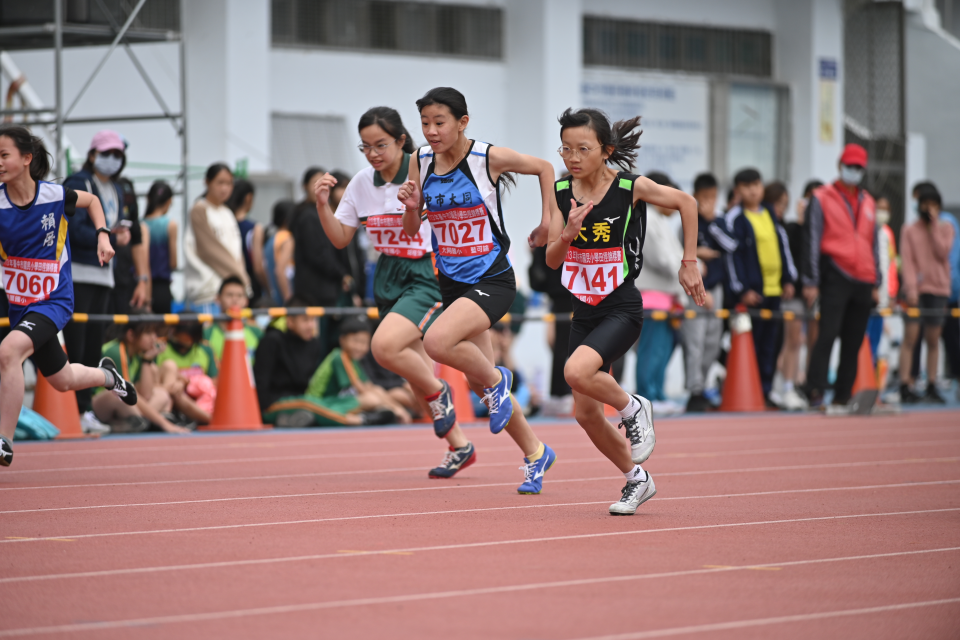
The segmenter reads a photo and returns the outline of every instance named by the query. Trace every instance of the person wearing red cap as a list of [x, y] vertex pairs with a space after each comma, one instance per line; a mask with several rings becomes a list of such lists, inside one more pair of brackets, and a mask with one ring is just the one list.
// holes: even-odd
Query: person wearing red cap
[[833, 183], [817, 188], [811, 196], [805, 216], [805, 254], [802, 264], [803, 294], [808, 306], [813, 307], [819, 299], [820, 309], [819, 334], [810, 358], [806, 391], [812, 407], [822, 405], [831, 351], [836, 338], [840, 337], [840, 361], [835, 383], [834, 408], [838, 411], [848, 403], [857, 371], [858, 353], [864, 337], [871, 310], [877, 304], [880, 279], [878, 244], [876, 235], [875, 204], [872, 196], [859, 186], [863, 179], [868, 161], [867, 151], [861, 145], [847, 144], [839, 161], [840, 178]]
[[[67, 177], [63, 184], [65, 188], [91, 193], [99, 199], [104, 211], [105, 225], [115, 251], [119, 249], [129, 251], [128, 246], [142, 244], [142, 236], [138, 221], [129, 219], [124, 204], [124, 191], [116, 181], [126, 162], [124, 139], [112, 130], [103, 130], [96, 133], [91, 142], [86, 161], [80, 170]], [[69, 240], [72, 252], [75, 313], [102, 314], [110, 312], [112, 293], [116, 284], [114, 263], [101, 265], [97, 254], [99, 232], [86, 208], [78, 207], [68, 227]], [[70, 321], [63, 329], [64, 341], [71, 360], [87, 366], [95, 366], [101, 357], [105, 326], [101, 323], [78, 323]], [[82, 424], [87, 431], [105, 431], [105, 427], [96, 420], [92, 410], [92, 390], [77, 391], [78, 407], [82, 415]], [[137, 290], [142, 298], [147, 290], [142, 287]]]

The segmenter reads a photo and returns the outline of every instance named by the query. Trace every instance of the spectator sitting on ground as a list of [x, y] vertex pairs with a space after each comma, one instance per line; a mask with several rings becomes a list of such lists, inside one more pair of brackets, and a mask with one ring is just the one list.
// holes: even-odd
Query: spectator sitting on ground
[[200, 424], [210, 424], [216, 395], [216, 381], [218, 370], [214, 353], [210, 347], [202, 343], [203, 330], [202, 325], [197, 322], [186, 322], [176, 326], [171, 335], [166, 348], [157, 358], [161, 382], [173, 398], [175, 407], [190, 419]]
[[[918, 195], [918, 220], [902, 228], [900, 240], [902, 285], [908, 307], [919, 307], [927, 312], [942, 313], [946, 310], [950, 291], [950, 271], [949, 256], [954, 240], [954, 228], [950, 223], [939, 219], [942, 200], [938, 190], [931, 185], [921, 188]], [[943, 315], [931, 315], [918, 318], [905, 317], [904, 337], [901, 346], [900, 361], [901, 403], [914, 403], [924, 401], [945, 404], [936, 387], [939, 353], [939, 343], [944, 320]], [[927, 385], [925, 395], [921, 396], [912, 390], [909, 364], [922, 324], [924, 328], [924, 337], [927, 347]]]
[[114, 393], [102, 390], [92, 400], [93, 410], [98, 420], [109, 425], [113, 433], [128, 433], [145, 431], [152, 425], [167, 433], [187, 433], [189, 429], [173, 424], [169, 415], [173, 407], [173, 400], [165, 388], [161, 385], [158, 367], [153, 361], [163, 347], [158, 339], [156, 327], [146, 322], [127, 326], [122, 336], [103, 345], [102, 356], [112, 358], [126, 379], [132, 382], [137, 390], [138, 402], [136, 406], [128, 406]]
[[[315, 360], [322, 347], [317, 339], [318, 328], [316, 319], [308, 316], [292, 316], [288, 319], [286, 336], [275, 330], [268, 331], [261, 344], [255, 369], [261, 404], [264, 408], [264, 421], [282, 427], [337, 426], [357, 426], [365, 424], [384, 424], [399, 419], [408, 423], [411, 417], [387, 392], [369, 382], [360, 362], [369, 351], [370, 330], [364, 318], [353, 316], [343, 321], [338, 346], [316, 367]], [[309, 306], [295, 296], [289, 303], [290, 307]], [[308, 374], [303, 376], [312, 359], [314, 363]]]
[[[794, 295], [794, 284], [798, 277], [784, 229], [778, 219], [772, 215], [773, 205], [763, 202], [764, 187], [760, 173], [754, 169], [745, 169], [736, 174], [734, 182], [741, 203], [727, 214], [726, 223], [730, 234], [737, 243], [737, 249], [728, 257], [730, 288], [739, 303], [748, 307], [778, 311], [782, 300], [791, 300]], [[769, 398], [777, 362], [777, 344], [781, 321], [777, 318], [763, 319], [755, 316], [752, 320], [753, 337], [763, 392], [769, 407], [776, 407]]]
[[[216, 299], [217, 303], [225, 313], [232, 310], [238, 312], [249, 307], [249, 298], [247, 297], [243, 281], [234, 275], [222, 280]], [[228, 322], [220, 321], [206, 327], [204, 331], [204, 339], [214, 353], [218, 367], [222, 360]], [[244, 320], [243, 332], [245, 344], [252, 363], [263, 333], [257, 325], [249, 320]]]

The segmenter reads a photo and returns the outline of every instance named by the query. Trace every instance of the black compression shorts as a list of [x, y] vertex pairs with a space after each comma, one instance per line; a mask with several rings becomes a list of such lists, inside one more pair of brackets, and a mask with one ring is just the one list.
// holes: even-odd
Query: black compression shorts
[[625, 355], [639, 339], [643, 324], [643, 305], [640, 293], [631, 282], [626, 284], [631, 290], [625, 290], [614, 300], [614, 304], [603, 304], [593, 307], [575, 300], [575, 309], [570, 328], [569, 349], [568, 354], [572, 355], [580, 345], [589, 347], [598, 353], [604, 361], [600, 369], [608, 372], [612, 364]]
[[67, 357], [57, 337], [58, 330], [54, 322], [44, 314], [36, 312], [28, 312], [17, 326], [12, 328], [13, 331], [19, 331], [27, 335], [34, 344], [34, 352], [31, 358], [37, 368], [45, 377], [49, 377], [59, 372], [67, 363]]
[[442, 298], [443, 308], [448, 310], [454, 301], [460, 298], [467, 298], [479, 305], [489, 319], [491, 327], [498, 322], [509, 310], [513, 303], [516, 296], [516, 279], [514, 271], [511, 267], [502, 273], [488, 277], [475, 284], [468, 284], [453, 280], [443, 274], [439, 274], [439, 281]]

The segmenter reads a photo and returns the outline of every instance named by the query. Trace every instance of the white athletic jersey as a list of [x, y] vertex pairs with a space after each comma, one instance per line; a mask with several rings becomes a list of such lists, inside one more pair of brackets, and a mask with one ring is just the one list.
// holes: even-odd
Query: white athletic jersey
[[378, 251], [386, 255], [414, 259], [418, 259], [432, 251], [430, 221], [423, 220], [418, 234], [412, 238], [403, 231], [402, 218], [406, 207], [397, 197], [400, 186], [408, 179], [410, 154], [404, 154], [403, 162], [393, 181], [386, 183], [371, 165], [363, 169], [349, 182], [335, 214], [336, 218], [345, 225], [355, 228], [363, 223], [371, 242]]

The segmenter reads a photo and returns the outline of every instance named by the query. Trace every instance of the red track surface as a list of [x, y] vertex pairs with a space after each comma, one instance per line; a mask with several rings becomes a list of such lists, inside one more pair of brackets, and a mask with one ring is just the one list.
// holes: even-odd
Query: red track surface
[[658, 421], [658, 448], [645, 467], [654, 474], [659, 493], [632, 518], [606, 515], [624, 481], [574, 423], [534, 425], [559, 456], [540, 496], [518, 496], [520, 455], [509, 438], [479, 427], [466, 430], [478, 448], [479, 462], [452, 481], [428, 480], [425, 471], [439, 460], [443, 449], [428, 429], [288, 432], [184, 438], [17, 444], [14, 467], [0, 471], [0, 637], [159, 638], [651, 638], [671, 636], [722, 638], [960, 638], [960, 413], [941, 412], [868, 419], [770, 415]]

